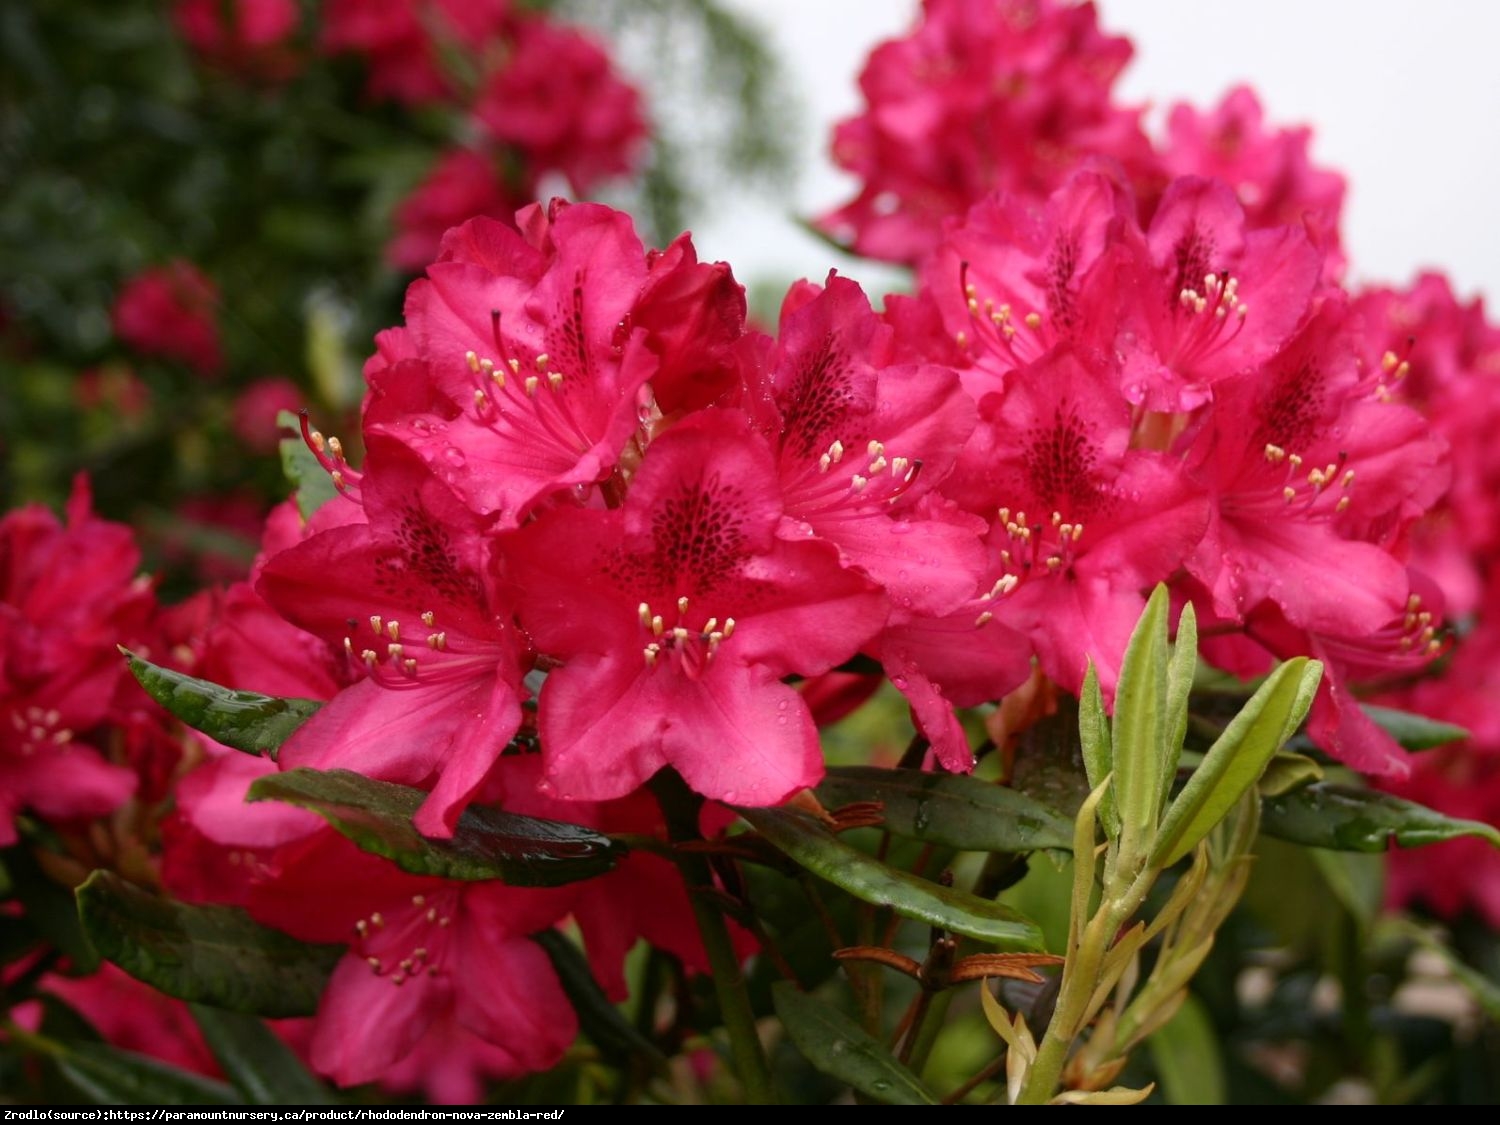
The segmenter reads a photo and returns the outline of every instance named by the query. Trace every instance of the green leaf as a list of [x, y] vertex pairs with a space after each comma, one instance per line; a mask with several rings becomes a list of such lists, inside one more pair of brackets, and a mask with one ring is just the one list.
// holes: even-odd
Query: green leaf
[[1281, 750], [1272, 757], [1258, 783], [1260, 793], [1264, 797], [1280, 796], [1304, 785], [1321, 780], [1324, 774], [1323, 766], [1312, 758], [1296, 752]]
[[1197, 640], [1196, 615], [1192, 605], [1188, 603], [1184, 605], [1179, 618], [1177, 634], [1169, 664], [1166, 703], [1166, 719], [1168, 731], [1167, 751], [1162, 760], [1163, 771], [1160, 781], [1162, 795], [1169, 793], [1177, 771], [1189, 723], [1189, 698], [1196, 673], [1197, 659]]
[[184, 722], [227, 746], [250, 754], [274, 756], [282, 743], [323, 704], [316, 701], [275, 697], [253, 692], [232, 690], [210, 682], [157, 666], [121, 648], [131, 673], [151, 697]]
[[886, 1047], [866, 1032], [853, 1020], [836, 1009], [800, 991], [792, 983], [783, 981], [773, 986], [772, 993], [775, 1010], [788, 1035], [799, 1050], [818, 1070], [848, 1084], [861, 1093], [886, 1104], [938, 1104], [938, 1100], [911, 1071], [894, 1058]]
[[1464, 728], [1418, 714], [1371, 704], [1359, 704], [1362, 711], [1405, 749], [1416, 751], [1426, 750], [1470, 738], [1470, 732]]
[[1114, 794], [1120, 825], [1122, 855], [1139, 855], [1149, 848], [1161, 814], [1169, 727], [1166, 708], [1169, 677], [1168, 630], [1169, 596], [1164, 585], [1156, 586], [1134, 630], [1125, 653], [1116, 689], [1112, 733]]
[[174, 997], [269, 1017], [313, 1015], [327, 977], [345, 951], [342, 946], [306, 944], [257, 922], [246, 912], [236, 907], [189, 905], [161, 898], [103, 870], [94, 872], [76, 891], [78, 908], [85, 932], [101, 954], [131, 975]]
[[659, 1048], [626, 1019], [600, 988], [586, 959], [575, 944], [557, 930], [546, 930], [530, 935], [548, 956], [577, 1015], [582, 1029], [606, 1060], [624, 1065], [632, 1060], [647, 1059], [655, 1066], [664, 1066], [668, 1061]]
[[[1090, 789], [1096, 789], [1113, 770], [1113, 753], [1109, 720], [1105, 711], [1097, 674], [1093, 661], [1089, 658], [1079, 700], [1078, 726], [1083, 759]], [[1120, 831], [1120, 821], [1112, 791], [1106, 790], [1098, 804], [1097, 814], [1109, 838], [1117, 839]]]
[[330, 1104], [334, 1101], [328, 1089], [311, 1074], [287, 1045], [256, 1016], [195, 1004], [189, 1007], [208, 1045], [225, 1074], [247, 1105]]
[[602, 834], [583, 827], [472, 805], [462, 814], [451, 839], [428, 838], [416, 831], [411, 819], [429, 794], [419, 789], [370, 779], [346, 770], [321, 771], [302, 768], [260, 778], [250, 788], [247, 801], [277, 800], [315, 812], [363, 850], [387, 858], [409, 873], [469, 881], [498, 880], [514, 886], [556, 886], [588, 878], [612, 870], [623, 847]]
[[1265, 834], [1306, 846], [1350, 851], [1383, 852], [1393, 842], [1404, 847], [1414, 847], [1466, 836], [1479, 836], [1500, 849], [1500, 830], [1480, 822], [1451, 818], [1419, 804], [1386, 793], [1326, 782], [1322, 782], [1264, 801], [1261, 828]]
[[238, 1105], [241, 1100], [229, 1086], [146, 1056], [100, 1043], [84, 1042], [70, 1043], [28, 1038], [27, 1045], [39, 1050], [51, 1059], [68, 1081], [93, 1105]]
[[284, 475], [294, 488], [299, 511], [304, 521], [310, 520], [322, 505], [338, 494], [331, 478], [301, 436], [299, 416], [283, 410], [277, 417], [278, 428], [291, 430], [295, 436], [284, 437], [280, 443], [280, 455]]
[[1186, 1105], [1225, 1105], [1227, 1096], [1227, 1086], [1223, 1062], [1218, 1047], [1218, 1035], [1203, 1004], [1190, 993], [1173, 1017], [1150, 1037], [1148, 1044], [1167, 1104]]
[[1029, 920], [999, 904], [941, 886], [887, 866], [836, 837], [822, 823], [798, 811], [781, 808], [736, 809], [761, 835], [803, 868], [865, 902], [888, 907], [898, 914], [1011, 950], [1041, 950], [1041, 931]]
[[1055, 811], [1016, 790], [969, 776], [912, 770], [854, 766], [832, 768], [816, 791], [821, 802], [832, 809], [850, 803], [881, 802], [884, 806], [884, 828], [897, 835], [964, 851], [1022, 853], [1044, 848], [1071, 848], [1072, 823]]
[[1271, 674], [1221, 734], [1166, 813], [1151, 856], [1151, 865], [1164, 868], [1184, 856], [1220, 821], [1263, 772], [1269, 760], [1299, 726], [1310, 705], [1322, 672], [1322, 664], [1299, 656], [1282, 664]]

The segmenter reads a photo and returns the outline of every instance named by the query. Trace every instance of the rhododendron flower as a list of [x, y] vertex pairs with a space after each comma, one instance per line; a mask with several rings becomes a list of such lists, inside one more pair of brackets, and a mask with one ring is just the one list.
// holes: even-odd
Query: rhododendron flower
[[586, 35], [553, 20], [532, 17], [516, 21], [506, 58], [477, 96], [473, 113], [490, 136], [516, 148], [532, 173], [561, 172], [578, 195], [590, 194], [604, 178], [629, 172], [638, 161], [647, 130], [637, 91], [613, 69], [607, 52]]
[[351, 769], [380, 779], [433, 788], [415, 821], [419, 829], [433, 835], [450, 835], [462, 808], [490, 772], [519, 725], [523, 643], [510, 623], [511, 611], [490, 577], [488, 541], [481, 536], [480, 520], [397, 442], [372, 440], [359, 492], [368, 522], [334, 527], [266, 560], [256, 588], [290, 623], [344, 647], [352, 666], [368, 673], [299, 728], [280, 753], [283, 764]]
[[276, 420], [282, 411], [295, 412], [301, 408], [304, 394], [291, 380], [284, 378], [266, 378], [252, 383], [241, 392], [235, 403], [231, 423], [236, 436], [252, 451], [264, 454], [273, 453], [277, 450], [279, 442], [285, 435]]
[[141, 354], [180, 360], [204, 376], [218, 374], [224, 362], [215, 315], [219, 294], [212, 281], [192, 264], [181, 260], [140, 273], [128, 281], [117, 295], [113, 311], [114, 330], [123, 342]]
[[[1388, 854], [1389, 880], [1386, 891], [1387, 903], [1398, 908], [1420, 903], [1448, 918], [1472, 908], [1491, 928], [1500, 927], [1500, 857], [1490, 843], [1470, 837], [1418, 849], [1395, 849]], [[1382, 788], [1453, 817], [1493, 824], [1500, 822], [1500, 759], [1487, 747], [1468, 743], [1424, 753], [1413, 762], [1413, 773], [1404, 780], [1382, 782]]]
[[1216, 178], [1232, 186], [1252, 228], [1303, 225], [1316, 247], [1327, 255], [1325, 273], [1332, 278], [1342, 272], [1343, 258], [1338, 230], [1345, 188], [1344, 176], [1313, 164], [1308, 156], [1311, 129], [1301, 127], [1273, 130], [1266, 127], [1260, 103], [1251, 88], [1241, 85], [1228, 92], [1218, 106], [1205, 114], [1184, 103], [1173, 106], [1168, 123], [1168, 141], [1161, 158], [1168, 175]]
[[125, 669], [115, 646], [145, 637], [156, 602], [149, 582], [137, 576], [140, 557], [130, 529], [94, 517], [87, 481], [79, 476], [68, 503], [66, 526], [39, 504], [15, 510], [0, 520], [0, 845], [16, 841], [13, 817], [26, 807], [51, 820], [98, 816], [115, 809], [131, 795], [136, 783], [131, 771], [105, 761], [84, 739], [109, 717]]
[[306, 941], [343, 943], [349, 947], [325, 988], [311, 1038], [311, 1065], [343, 1086], [375, 1081], [417, 1047], [433, 1028], [441, 1039], [451, 1036], [450, 1022], [473, 1033], [495, 1048], [487, 1057], [495, 1072], [509, 1077], [554, 1066], [577, 1033], [576, 1018], [546, 954], [527, 935], [550, 927], [567, 913], [572, 891], [519, 889], [492, 882], [463, 883], [406, 874], [389, 861], [363, 852], [329, 828], [275, 850], [254, 881], [247, 906], [257, 918]]
[[1136, 112], [1117, 108], [1110, 103], [1110, 87], [1132, 53], [1128, 41], [1100, 33], [1092, 5], [1037, 0], [925, 0], [921, 22], [908, 37], [883, 44], [872, 53], [859, 82], [869, 108], [838, 126], [832, 148], [836, 162], [862, 179], [860, 195], [818, 222], [836, 237], [851, 238], [857, 253], [912, 264], [937, 244], [944, 217], [961, 214], [995, 189], [1041, 200], [1092, 154], [1101, 154], [1143, 172], [1154, 162]]
[[492, 220], [475, 219], [445, 237], [442, 257], [408, 290], [405, 327], [382, 334], [381, 352], [365, 369], [373, 390], [367, 403], [366, 426], [371, 434], [387, 434], [410, 446], [479, 513], [503, 528], [514, 526], [551, 493], [604, 479], [639, 424], [637, 393], [656, 365], [642, 331], [631, 329], [630, 311], [647, 277], [646, 255], [626, 216], [599, 205], [556, 205], [548, 214], [534, 206], [519, 215], [523, 234]]
[[818, 675], [851, 655], [886, 622], [886, 600], [870, 582], [839, 566], [836, 549], [819, 541], [788, 542], [775, 536], [784, 514], [773, 455], [736, 411], [705, 411], [674, 426], [650, 445], [620, 511], [557, 509], [517, 532], [507, 546], [512, 576], [521, 589], [520, 616], [539, 651], [564, 663], [549, 673], [538, 706], [547, 782], [559, 797], [596, 800], [624, 795], [670, 764], [699, 792], [730, 803], [771, 804], [816, 781], [823, 771], [816, 729], [799, 693], [779, 681], [786, 674]]
[[368, 64], [367, 92], [371, 98], [388, 98], [414, 105], [446, 100], [457, 95], [455, 79], [446, 72], [442, 62], [445, 52], [456, 51], [477, 57], [487, 43], [498, 37], [511, 21], [511, 0], [329, 0], [323, 13], [322, 48], [330, 54], [347, 51], [362, 54]]
[[1114, 282], [1129, 302], [1117, 341], [1124, 354], [1123, 375], [1126, 397], [1150, 410], [1170, 412], [1192, 409], [1210, 398], [1214, 382], [1264, 363], [1281, 347], [1306, 316], [1322, 270], [1321, 257], [1300, 226], [1252, 231], [1230, 187], [1216, 181], [1183, 177], [1169, 186], [1146, 234], [1146, 257]]
[[1120, 395], [1114, 373], [1060, 347], [1039, 362], [1014, 372], [1007, 390], [982, 401], [979, 432], [988, 431], [986, 460], [966, 458], [953, 478], [968, 500], [998, 513], [990, 537], [1001, 568], [992, 611], [996, 619], [1032, 639], [1044, 670], [1071, 692], [1080, 688], [1088, 658], [1093, 658], [1105, 694], [1111, 693], [1126, 644], [1152, 584], [1171, 576], [1204, 532], [1209, 511], [1204, 497], [1189, 485], [1177, 461], [1154, 451], [1131, 449], [1131, 408]]
[[397, 206], [394, 217], [397, 232], [386, 248], [386, 257], [393, 265], [412, 271], [421, 271], [438, 256], [444, 233], [480, 215], [509, 223], [528, 192], [512, 192], [501, 178], [494, 158], [468, 148], [456, 148], [442, 155], [419, 185]]
[[1380, 629], [1401, 611], [1409, 593], [1405, 568], [1370, 531], [1375, 528], [1392, 538], [1443, 491], [1447, 470], [1437, 468], [1442, 450], [1416, 413], [1400, 405], [1378, 402], [1365, 393], [1357, 343], [1359, 326], [1341, 299], [1328, 301], [1295, 339], [1264, 367], [1219, 384], [1213, 411], [1189, 455], [1204, 486], [1215, 498], [1209, 531], [1186, 565], [1214, 593], [1217, 612], [1235, 618], [1265, 599], [1276, 601], [1292, 623], [1320, 632], [1355, 635]]

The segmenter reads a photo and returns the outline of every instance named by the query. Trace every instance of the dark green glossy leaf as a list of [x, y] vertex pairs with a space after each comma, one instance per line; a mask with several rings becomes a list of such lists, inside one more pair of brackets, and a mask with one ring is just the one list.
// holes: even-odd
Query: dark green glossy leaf
[[612, 870], [623, 847], [592, 829], [473, 805], [463, 813], [451, 839], [428, 838], [418, 833], [411, 820], [428, 793], [411, 787], [373, 780], [349, 771], [298, 769], [260, 778], [249, 788], [248, 801], [277, 800], [315, 812], [363, 850], [387, 858], [409, 873], [469, 881], [498, 880], [515, 886], [555, 886], [588, 878]]
[[53, 1062], [71, 1085], [90, 1103], [104, 1105], [238, 1105], [241, 1099], [229, 1086], [137, 1053], [93, 1042], [70, 1043], [48, 1041], [41, 1049]]
[[1378, 852], [1386, 850], [1392, 842], [1405, 847], [1420, 846], [1465, 836], [1477, 836], [1500, 848], [1500, 831], [1485, 823], [1451, 818], [1419, 804], [1386, 793], [1325, 782], [1320, 782], [1268, 800], [1263, 803], [1261, 829], [1264, 834], [1307, 846], [1353, 851]]
[[1151, 855], [1152, 864], [1164, 868], [1186, 855], [1218, 823], [1260, 777], [1270, 759], [1293, 734], [1306, 714], [1321, 676], [1322, 664], [1299, 656], [1282, 664], [1270, 675], [1215, 742], [1167, 812]]
[[326, 1087], [312, 1075], [286, 1044], [256, 1016], [195, 1004], [191, 1008], [192, 1015], [224, 1073], [246, 1104], [259, 1105], [299, 1104], [330, 1104], [334, 1100]]
[[850, 803], [881, 802], [884, 806], [884, 828], [897, 835], [966, 851], [1001, 852], [1028, 852], [1043, 848], [1071, 848], [1072, 823], [1053, 810], [1016, 790], [969, 776], [871, 767], [841, 767], [831, 769], [817, 790], [820, 801], [829, 809]]
[[291, 431], [293, 435], [282, 439], [280, 443], [280, 455], [284, 475], [294, 487], [298, 509], [304, 521], [311, 519], [321, 506], [336, 496], [337, 491], [330, 476], [301, 437], [299, 416], [288, 411], [281, 411], [277, 419], [279, 428]]
[[585, 957], [575, 944], [557, 930], [545, 930], [530, 936], [548, 956], [577, 1015], [582, 1030], [605, 1058], [618, 1064], [628, 1064], [631, 1059], [648, 1059], [655, 1065], [665, 1065], [667, 1060], [658, 1047], [628, 1021], [602, 991]]
[[937, 1104], [938, 1100], [914, 1074], [893, 1057], [886, 1047], [867, 1033], [853, 1020], [836, 1009], [800, 991], [789, 982], [780, 982], [771, 988], [775, 1009], [788, 1035], [799, 1050], [817, 1069], [848, 1084], [856, 1090], [883, 1103], [908, 1105]]
[[864, 902], [890, 907], [895, 913], [1006, 948], [1016, 950], [1040, 950], [1042, 933], [1033, 923], [1006, 907], [962, 892], [955, 891], [891, 868], [839, 839], [828, 828], [810, 816], [791, 809], [758, 808], [737, 810], [760, 834], [799, 865]]
[[1367, 716], [1406, 749], [1416, 751], [1430, 749], [1469, 738], [1471, 733], [1464, 728], [1417, 714], [1371, 704], [1360, 704], [1361, 708]]
[[123, 649], [131, 673], [151, 697], [184, 722], [227, 746], [248, 753], [275, 757], [280, 746], [297, 728], [322, 706], [318, 701], [299, 699], [286, 699], [253, 692], [232, 690], [211, 682], [159, 667]]
[[314, 1014], [325, 980], [344, 951], [343, 946], [306, 944], [259, 923], [238, 907], [188, 905], [159, 897], [105, 871], [96, 871], [77, 890], [78, 911], [84, 930], [102, 955], [130, 974], [174, 997], [268, 1017], [281, 1017]]

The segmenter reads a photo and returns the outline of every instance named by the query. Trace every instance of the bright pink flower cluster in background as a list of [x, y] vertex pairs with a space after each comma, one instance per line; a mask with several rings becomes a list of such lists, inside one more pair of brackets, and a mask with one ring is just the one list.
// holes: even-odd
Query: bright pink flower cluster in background
[[508, 222], [517, 208], [537, 195], [540, 183], [549, 176], [563, 176], [573, 192], [584, 196], [609, 179], [633, 171], [641, 158], [647, 133], [639, 92], [616, 72], [605, 48], [578, 28], [505, 0], [328, 0], [319, 43], [325, 52], [359, 54], [368, 65], [368, 95], [416, 106], [441, 105], [466, 111], [473, 139], [442, 154], [396, 213], [397, 234], [386, 250], [392, 265], [419, 271], [437, 255], [442, 233], [471, 217], [485, 215]]

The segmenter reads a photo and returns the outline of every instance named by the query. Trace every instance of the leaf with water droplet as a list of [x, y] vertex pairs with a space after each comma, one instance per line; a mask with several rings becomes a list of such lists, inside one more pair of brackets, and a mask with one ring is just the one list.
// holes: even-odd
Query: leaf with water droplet
[[277, 800], [315, 812], [363, 850], [389, 859], [409, 873], [468, 881], [494, 880], [517, 886], [556, 886], [603, 874], [613, 868], [624, 847], [596, 831], [568, 823], [541, 819], [476, 805], [464, 810], [451, 839], [424, 837], [413, 827], [412, 818], [428, 795], [424, 790], [368, 778], [346, 770], [323, 771], [301, 768], [259, 778], [250, 788], [247, 801]]
[[855, 803], [878, 802], [884, 804], [884, 828], [897, 835], [964, 851], [1024, 853], [1043, 848], [1072, 848], [1072, 822], [1040, 802], [1013, 789], [967, 775], [932, 773], [918, 770], [865, 767], [831, 768], [817, 790], [818, 798], [828, 809]]
[[314, 1014], [326, 979], [345, 950], [343, 946], [307, 944], [257, 922], [245, 911], [237, 907], [187, 904], [157, 896], [107, 871], [95, 871], [75, 892], [83, 929], [100, 954], [131, 975], [174, 997], [272, 1018]]
[[152, 664], [121, 647], [131, 673], [150, 696], [183, 722], [233, 749], [274, 759], [280, 746], [303, 723], [323, 705], [317, 701], [276, 697], [254, 692], [237, 691]]
[[776, 1012], [788, 1035], [801, 1053], [820, 1071], [848, 1084], [856, 1090], [886, 1104], [938, 1104], [938, 1099], [910, 1070], [893, 1057], [886, 1047], [866, 1032], [850, 1017], [814, 997], [801, 992], [791, 982], [781, 981], [772, 987], [772, 996]]
[[762, 836], [799, 865], [864, 902], [886, 906], [898, 914], [1011, 950], [1041, 950], [1044, 939], [1038, 927], [1019, 913], [991, 901], [947, 888], [890, 867], [837, 838], [823, 823], [799, 811], [786, 808], [743, 808], [736, 810]]
[[1480, 837], [1500, 849], [1500, 830], [1481, 822], [1451, 818], [1419, 804], [1385, 793], [1322, 781], [1264, 801], [1260, 831], [1268, 835], [1305, 846], [1368, 852], [1385, 852], [1392, 842], [1404, 847], [1414, 847], [1466, 836]]

